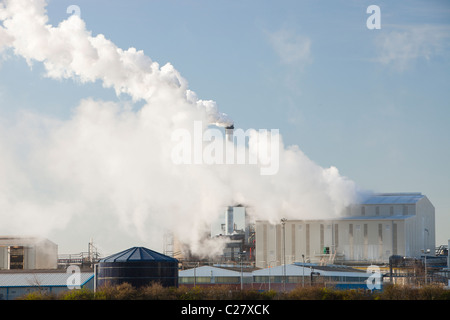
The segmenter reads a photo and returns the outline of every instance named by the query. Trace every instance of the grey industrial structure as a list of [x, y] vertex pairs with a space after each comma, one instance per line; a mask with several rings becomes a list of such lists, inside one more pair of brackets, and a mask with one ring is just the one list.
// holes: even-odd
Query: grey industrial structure
[[4, 237], [0, 237], [0, 269], [57, 269], [58, 253], [58, 248], [56, 244], [45, 238], [35, 237], [2, 236]]
[[388, 263], [391, 256], [396, 255], [408, 257], [419, 257], [428, 250], [433, 253], [435, 248], [435, 209], [426, 196], [419, 193], [388, 193], [371, 195], [360, 203], [350, 206], [342, 216], [331, 219], [312, 220], [286, 220], [275, 225], [265, 221], [256, 221], [256, 266], [262, 268], [272, 265], [278, 265], [299, 262], [307, 262], [327, 264], [334, 263], [346, 264], [359, 263]]
[[243, 259], [247, 261], [254, 261], [255, 236], [254, 231], [254, 225], [250, 220], [245, 207], [241, 205], [237, 205], [235, 206], [228, 206], [218, 218], [211, 226], [211, 237], [215, 238], [220, 237], [226, 239], [226, 243], [221, 260], [226, 261], [239, 261]]

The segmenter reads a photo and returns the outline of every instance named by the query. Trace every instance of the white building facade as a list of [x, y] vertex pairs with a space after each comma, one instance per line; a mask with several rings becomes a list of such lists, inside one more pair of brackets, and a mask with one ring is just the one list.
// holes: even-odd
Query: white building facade
[[387, 263], [391, 255], [397, 255], [411, 257], [420, 257], [427, 248], [433, 253], [435, 248], [435, 208], [426, 196], [419, 193], [391, 193], [387, 194], [376, 194], [367, 198], [360, 203], [350, 206], [340, 218], [325, 220], [287, 220], [283, 223], [273, 225], [266, 221], [256, 221], [256, 266], [262, 268], [297, 262], [327, 263]]

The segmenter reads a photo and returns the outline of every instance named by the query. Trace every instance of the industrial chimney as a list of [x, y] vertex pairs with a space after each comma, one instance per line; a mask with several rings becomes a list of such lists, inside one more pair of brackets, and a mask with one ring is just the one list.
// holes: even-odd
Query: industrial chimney
[[234, 124], [230, 125], [225, 128], [225, 132], [226, 140], [230, 142], [234, 142], [234, 136], [233, 138], [234, 132], [234, 125], [232, 125]]

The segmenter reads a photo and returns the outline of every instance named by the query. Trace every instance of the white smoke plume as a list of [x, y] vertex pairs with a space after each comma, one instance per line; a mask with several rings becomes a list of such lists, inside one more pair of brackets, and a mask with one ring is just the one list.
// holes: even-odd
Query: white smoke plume
[[105, 88], [113, 88], [118, 95], [127, 94], [135, 101], [145, 101], [143, 106], [137, 112], [116, 101], [103, 101], [88, 97], [80, 102], [69, 120], [50, 119], [42, 115], [22, 111], [16, 122], [0, 121], [0, 233], [29, 233], [45, 235], [61, 230], [72, 241], [84, 241], [80, 236], [93, 237], [98, 241], [116, 243], [116, 247], [110, 250], [122, 249], [120, 237], [142, 242], [160, 241], [164, 230], [171, 230], [199, 254], [205, 246], [199, 242], [204, 231], [225, 206], [239, 202], [250, 207], [254, 218], [278, 221], [282, 217], [293, 219], [329, 217], [338, 215], [343, 208], [355, 200], [356, 192], [355, 184], [339, 174], [336, 168], [322, 168], [306, 157], [298, 147], [280, 147], [278, 174], [263, 177], [257, 167], [246, 165], [175, 165], [171, 158], [172, 143], [171, 134], [178, 128], [191, 128], [194, 121], [226, 127], [233, 122], [224, 114], [219, 112], [215, 101], [199, 99], [188, 87], [188, 83], [171, 64], [161, 66], [136, 48], [121, 49], [101, 34], [93, 36], [79, 16], [73, 15], [56, 26], [48, 25], [45, 0], [7, 0], [0, 5], [0, 50], [11, 50], [16, 55], [24, 58], [28, 64], [43, 63], [47, 76], [54, 79], [70, 79], [84, 83], [101, 81]]

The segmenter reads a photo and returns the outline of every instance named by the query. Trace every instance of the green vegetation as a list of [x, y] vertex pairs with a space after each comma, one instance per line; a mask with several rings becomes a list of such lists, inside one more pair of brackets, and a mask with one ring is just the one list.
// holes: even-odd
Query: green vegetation
[[89, 289], [69, 290], [57, 296], [36, 291], [22, 297], [21, 300], [450, 300], [450, 290], [446, 290], [441, 286], [433, 285], [429, 285], [416, 288], [407, 286], [385, 285], [382, 291], [371, 292], [367, 290], [357, 289], [342, 290], [320, 286], [299, 287], [289, 292], [285, 292], [246, 290], [238, 290], [225, 286], [198, 287], [190, 288], [183, 286], [166, 288], [157, 283], [143, 288], [137, 289], [126, 283], [113, 287], [106, 287], [102, 288], [95, 293]]

